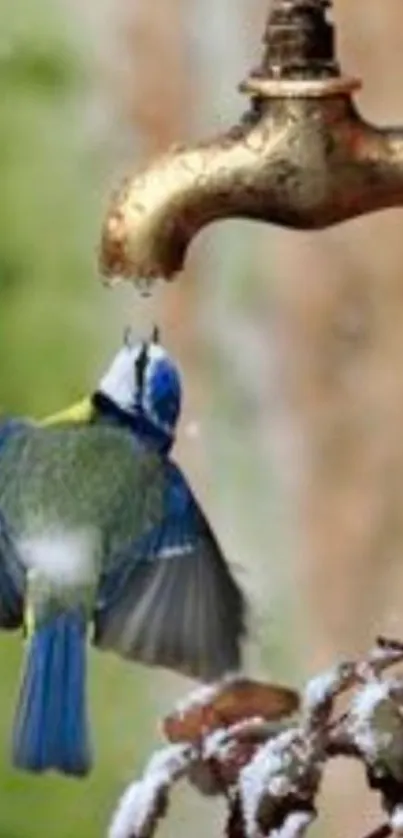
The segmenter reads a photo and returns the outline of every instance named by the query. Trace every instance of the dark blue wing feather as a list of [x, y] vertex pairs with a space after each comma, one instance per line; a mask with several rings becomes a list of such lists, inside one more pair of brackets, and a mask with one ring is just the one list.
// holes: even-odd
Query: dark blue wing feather
[[26, 577], [25, 570], [19, 559], [6, 525], [4, 518], [0, 512], [0, 629], [14, 629], [20, 627], [23, 621], [25, 583]]
[[[13, 538], [4, 516], [0, 509], [0, 629], [12, 629], [20, 627], [23, 621], [24, 599], [26, 576], [24, 568], [19, 559], [15, 546]], [[26, 422], [15, 419], [7, 419], [0, 422], [0, 470], [1, 468], [1, 449], [14, 434], [27, 426]]]
[[95, 630], [94, 642], [104, 648], [110, 648], [127, 657], [170, 668], [208, 679], [239, 667], [241, 638], [245, 630], [245, 603], [241, 592], [231, 573], [213, 533], [180, 469], [169, 460], [164, 463], [165, 475], [164, 512], [160, 524], [136, 540], [101, 582], [97, 608], [94, 616]]

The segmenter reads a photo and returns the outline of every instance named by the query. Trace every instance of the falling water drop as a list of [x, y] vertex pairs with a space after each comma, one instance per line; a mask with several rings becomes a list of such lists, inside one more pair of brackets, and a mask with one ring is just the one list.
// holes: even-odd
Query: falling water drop
[[148, 298], [152, 296], [153, 291], [153, 287], [157, 280], [153, 277], [139, 277], [134, 280], [135, 286], [141, 297]]

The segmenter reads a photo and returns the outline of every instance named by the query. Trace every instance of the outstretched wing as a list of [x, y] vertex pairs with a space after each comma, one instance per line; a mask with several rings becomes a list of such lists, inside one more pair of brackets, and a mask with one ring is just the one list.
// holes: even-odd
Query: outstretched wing
[[165, 467], [164, 515], [160, 523], [134, 543], [128, 552], [101, 581], [98, 604], [94, 618], [95, 628], [94, 643], [100, 647], [113, 650], [128, 658], [173, 669], [208, 681], [240, 667], [242, 638], [245, 632], [245, 601], [238, 585], [233, 577], [215, 537], [179, 468], [167, 460]]

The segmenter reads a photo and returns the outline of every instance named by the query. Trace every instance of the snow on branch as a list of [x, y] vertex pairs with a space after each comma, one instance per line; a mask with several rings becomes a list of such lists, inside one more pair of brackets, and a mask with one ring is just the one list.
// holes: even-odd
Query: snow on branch
[[[232, 676], [212, 685], [200, 687], [179, 703], [163, 722], [165, 746], [151, 758], [142, 777], [129, 785], [118, 804], [109, 829], [108, 838], [152, 838], [160, 820], [166, 813], [170, 794], [175, 783], [184, 779], [205, 796], [222, 796], [227, 804], [228, 816], [223, 833], [228, 838], [302, 838], [317, 816], [323, 775], [329, 760], [340, 756], [357, 759], [363, 765], [370, 790], [380, 792], [386, 822], [372, 832], [374, 837], [385, 838], [392, 833], [403, 836], [403, 675], [385, 674], [392, 665], [403, 663], [403, 643], [380, 638], [364, 660], [342, 662], [308, 681], [302, 694], [283, 686]], [[342, 713], [338, 710], [338, 699], [346, 690], [351, 693]]]

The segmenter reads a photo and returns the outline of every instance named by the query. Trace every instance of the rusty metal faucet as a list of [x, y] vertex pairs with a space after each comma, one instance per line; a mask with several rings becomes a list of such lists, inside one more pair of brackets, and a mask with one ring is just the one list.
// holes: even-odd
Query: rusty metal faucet
[[321, 229], [359, 215], [384, 208], [403, 204], [403, 127], [381, 130], [363, 120], [352, 101], [352, 92], [360, 87], [360, 81], [342, 75], [335, 56], [334, 27], [327, 17], [330, 0], [273, 0], [264, 37], [264, 53], [262, 63], [239, 88], [250, 96], [250, 106], [238, 125], [223, 135], [194, 147], [174, 147], [151, 163], [147, 169], [128, 178], [113, 199], [103, 228], [100, 259], [101, 271], [107, 280], [119, 277], [135, 280], [169, 279], [182, 268], [188, 247], [199, 230], [211, 222], [228, 218], [246, 218], [302, 230]]

